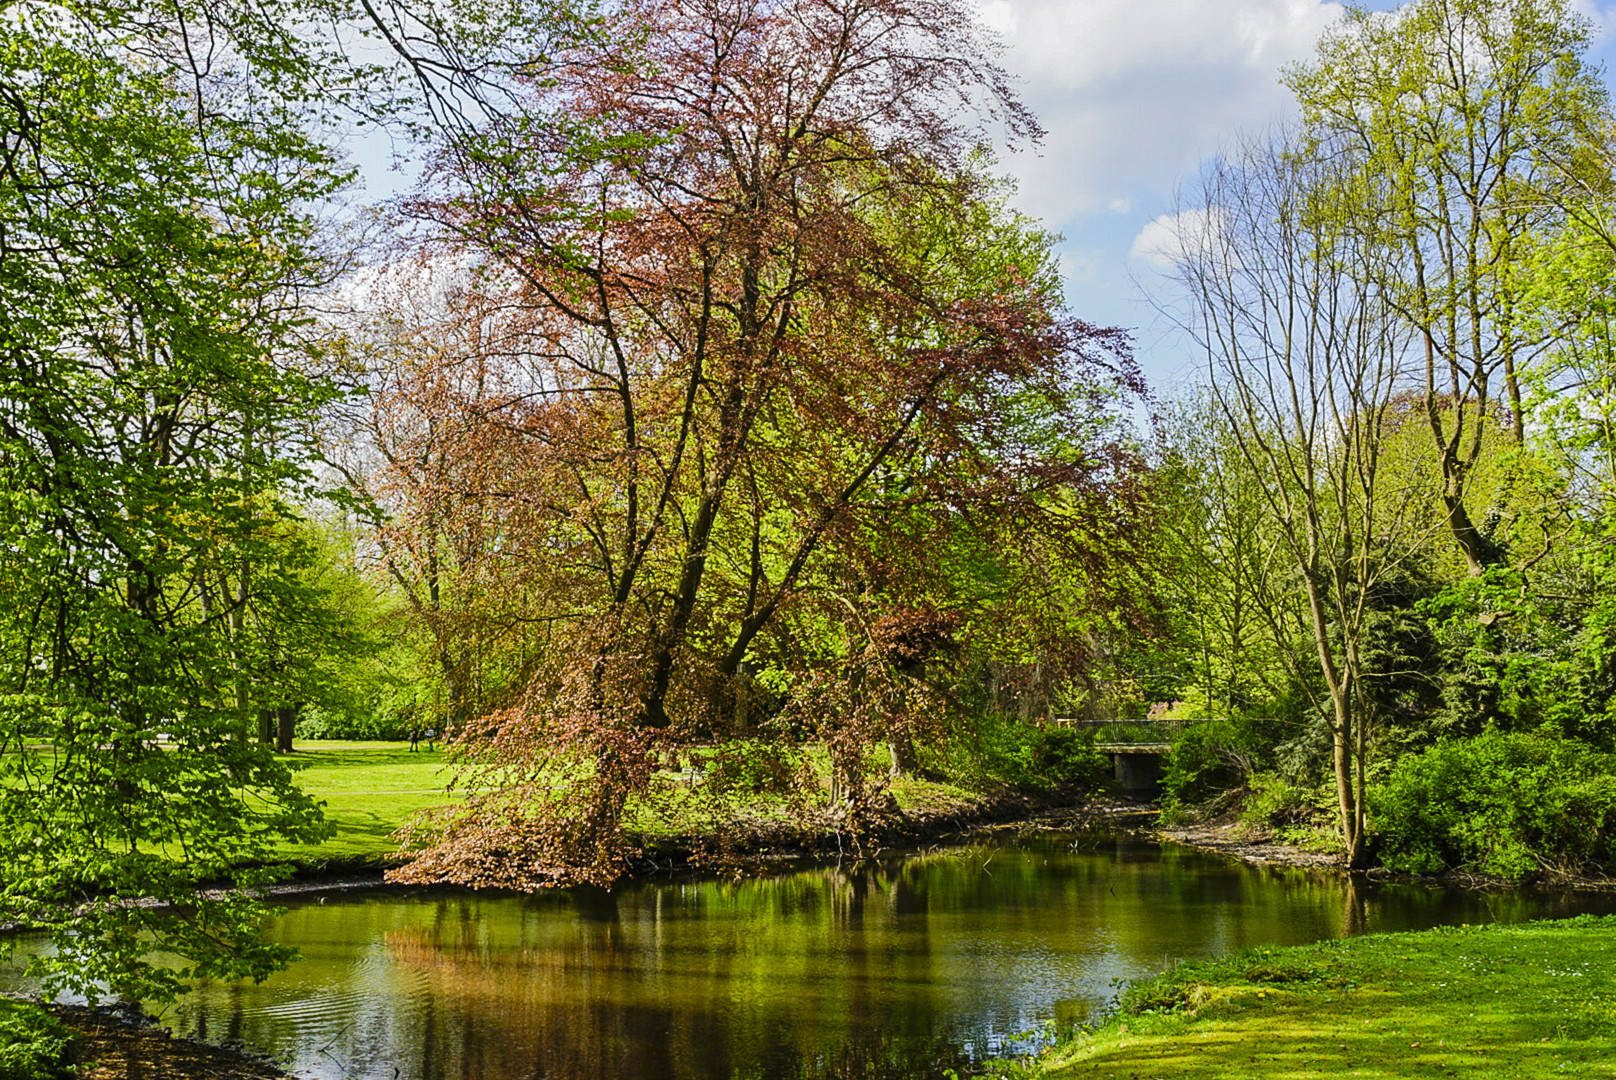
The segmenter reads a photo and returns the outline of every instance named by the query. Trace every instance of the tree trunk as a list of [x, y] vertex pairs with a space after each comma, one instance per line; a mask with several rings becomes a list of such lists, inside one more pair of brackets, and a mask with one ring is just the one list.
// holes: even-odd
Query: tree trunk
[[833, 755], [830, 797], [830, 805], [832, 809], [845, 807], [850, 803], [852, 795], [862, 787], [862, 769], [856, 758], [846, 763], [838, 762]]
[[1343, 714], [1338, 704], [1336, 720], [1332, 726], [1334, 774], [1338, 799], [1338, 819], [1343, 849], [1350, 865], [1356, 865], [1361, 855], [1362, 837], [1358, 824], [1358, 811], [1355, 787], [1352, 780], [1353, 758], [1349, 731], [1343, 726], [1351, 723]]
[[890, 733], [888, 739], [890, 759], [890, 777], [896, 778], [913, 774], [918, 768], [918, 760], [912, 739], [908, 731], [900, 729]]
[[[861, 751], [856, 747], [852, 756], [844, 762], [836, 752], [834, 747], [827, 745], [831, 758], [831, 780], [830, 807], [834, 809], [847, 806], [853, 793], [861, 789], [863, 781]], [[849, 708], [856, 712], [861, 706], [863, 698], [862, 686], [864, 679], [863, 667], [854, 662], [849, 672]]]
[[275, 711], [277, 724], [276, 741], [276, 750], [280, 753], [294, 753], [293, 743], [296, 720], [301, 710], [301, 702], [279, 706]]

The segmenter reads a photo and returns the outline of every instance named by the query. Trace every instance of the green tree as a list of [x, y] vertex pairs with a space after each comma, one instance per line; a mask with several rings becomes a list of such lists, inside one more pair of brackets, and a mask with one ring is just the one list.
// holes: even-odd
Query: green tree
[[1427, 540], [1432, 528], [1404, 512], [1414, 494], [1382, 469], [1386, 426], [1408, 378], [1406, 331], [1381, 287], [1381, 248], [1366, 241], [1348, 213], [1361, 172], [1351, 145], [1300, 144], [1276, 138], [1208, 168], [1194, 202], [1179, 217], [1179, 279], [1190, 302], [1186, 327], [1205, 351], [1211, 390], [1230, 440], [1257, 484], [1280, 563], [1296, 579], [1306, 634], [1276, 638], [1306, 646], [1281, 652], [1297, 684], [1312, 693], [1329, 730], [1341, 842], [1353, 866], [1367, 858], [1364, 796], [1371, 735], [1378, 722], [1368, 684], [1375, 674], [1369, 649], [1377, 592]]
[[1299, 100], [1315, 154], [1351, 150], [1357, 171], [1344, 179], [1356, 193], [1338, 204], [1342, 222], [1384, 250], [1375, 267], [1382, 298], [1414, 332], [1423, 372], [1425, 420], [1436, 455], [1446, 524], [1472, 576], [1510, 558], [1493, 537], [1471, 480], [1488, 456], [1487, 430], [1503, 410], [1517, 449], [1526, 443], [1525, 374], [1550, 341], [1530, 302], [1528, 252], [1566, 222], [1564, 167], [1598, 149], [1603, 134], [1607, 91], [1584, 61], [1589, 25], [1561, 0], [1421, 0], [1392, 12], [1353, 11], [1321, 40], [1316, 61], [1290, 71], [1286, 81]]
[[1203, 391], [1169, 408], [1163, 419], [1155, 495], [1162, 505], [1159, 516], [1168, 553], [1160, 589], [1173, 621], [1173, 637], [1183, 648], [1167, 687], [1177, 697], [1194, 696], [1216, 716], [1230, 717], [1285, 696], [1299, 674], [1285, 663], [1297, 638], [1307, 638], [1305, 615], [1285, 572], [1281, 539], [1272, 526], [1261, 473], [1255, 472], [1240, 450], [1240, 442], [1211, 392]]
[[[926, 652], [951, 613], [928, 611], [881, 583], [924, 574], [928, 514], [1042, 524], [1059, 516], [1055, 492], [1064, 486], [1069, 514], [1100, 535], [1134, 491], [1134, 457], [1116, 430], [1115, 394], [1128, 369], [1120, 335], [1063, 317], [1044, 237], [1003, 212], [977, 158], [986, 120], [1033, 129], [967, 8], [951, 0], [751, 2], [723, 9], [677, 0], [616, 5], [606, 27], [535, 59], [521, 110], [445, 146], [439, 181], [416, 205], [458, 264], [477, 267], [465, 312], [482, 342], [434, 384], [474, 390], [414, 427], [416, 439], [453, 452], [397, 455], [419, 471], [423, 530], [409, 546], [412, 581], [431, 583], [449, 513], [482, 531], [466, 549], [533, 606], [523, 631], [541, 641], [514, 708], [476, 720], [467, 731], [483, 788], [410, 876], [525, 887], [615, 876], [622, 864], [624, 807], [654, 784], [659, 753], [747, 716], [763, 671], [872, 706], [876, 696], [846, 683], [898, 666], [881, 638], [925, 625]], [[1062, 454], [1028, 439], [1041, 428], [1008, 421], [1036, 404], [1075, 433]], [[911, 714], [921, 686], [894, 678], [880, 699]], [[901, 559], [875, 565], [856, 538], [879, 532]], [[910, 610], [846, 620], [878, 596]], [[856, 743], [893, 729], [866, 709]], [[785, 630], [811, 626], [817, 657]]]
[[[259, 710], [283, 704], [292, 689], [279, 632], [319, 599], [307, 582], [308, 548], [286, 539], [308, 479], [305, 419], [331, 392], [300, 365], [310, 354], [297, 298], [327, 273], [308, 210], [337, 189], [344, 177], [274, 85], [297, 74], [278, 27], [237, 43], [233, 67], [226, 19], [261, 13], [220, 10], [212, 42], [187, 10], [12, 5], [0, 31], [0, 354], [0, 922], [53, 933], [55, 947], [33, 962], [47, 989], [159, 999], [180, 991], [187, 976], [264, 976], [289, 954], [256, 938], [262, 909], [246, 890], [265, 879], [277, 843], [318, 839], [320, 814], [252, 730]], [[191, 67], [185, 57], [211, 56], [218, 69]], [[204, 882], [227, 886], [222, 893], [197, 893]]]

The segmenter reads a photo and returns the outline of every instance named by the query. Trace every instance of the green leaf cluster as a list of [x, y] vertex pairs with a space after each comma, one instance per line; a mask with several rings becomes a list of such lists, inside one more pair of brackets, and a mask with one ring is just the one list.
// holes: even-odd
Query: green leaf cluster
[[38, 1005], [0, 999], [0, 1080], [51, 1080], [70, 1075], [65, 1060], [74, 1042], [73, 1033]]
[[1546, 871], [1584, 869], [1616, 858], [1616, 758], [1549, 732], [1490, 732], [1472, 738], [1442, 742], [1421, 754], [1401, 759], [1384, 782], [1371, 790], [1371, 811], [1379, 838], [1381, 862], [1392, 869], [1424, 874], [1459, 868], [1517, 880]]

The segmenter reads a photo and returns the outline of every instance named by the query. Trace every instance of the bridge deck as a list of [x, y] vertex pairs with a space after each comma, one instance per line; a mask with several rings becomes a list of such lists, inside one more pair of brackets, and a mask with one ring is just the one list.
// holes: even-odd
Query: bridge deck
[[1095, 742], [1095, 750], [1106, 753], [1163, 754], [1171, 753], [1171, 744], [1166, 742], [1148, 743], [1121, 743], [1113, 742], [1107, 743]]

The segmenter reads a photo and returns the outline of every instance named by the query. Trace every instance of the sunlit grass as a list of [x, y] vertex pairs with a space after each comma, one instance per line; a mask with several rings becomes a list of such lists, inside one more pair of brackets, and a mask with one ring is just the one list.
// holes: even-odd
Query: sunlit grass
[[393, 834], [417, 812], [451, 802], [456, 796], [446, 790], [454, 770], [440, 748], [429, 752], [423, 740], [419, 752], [410, 752], [407, 742], [353, 742], [300, 740], [297, 752], [286, 759], [298, 769], [297, 782], [301, 788], [325, 804], [325, 815], [336, 831], [324, 844], [287, 846], [282, 854], [303, 861], [334, 858], [389, 856], [399, 849]]
[[1414, 1077], [1536, 1078], [1616, 1076], [1616, 918], [1585, 918], [1511, 926], [1467, 927], [1334, 941], [1296, 948], [1251, 950], [1231, 958], [1190, 963], [1129, 991], [1125, 1009], [1100, 1030], [1057, 1048], [1033, 1071], [1039, 1078], [1208, 1078], [1280, 1080], [1341, 1076], [1403, 1080]]

